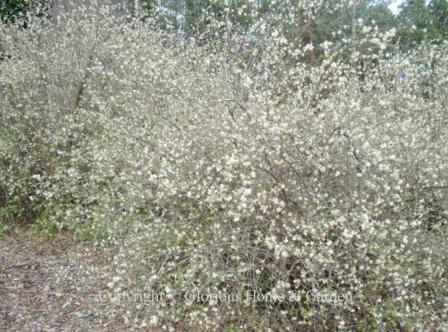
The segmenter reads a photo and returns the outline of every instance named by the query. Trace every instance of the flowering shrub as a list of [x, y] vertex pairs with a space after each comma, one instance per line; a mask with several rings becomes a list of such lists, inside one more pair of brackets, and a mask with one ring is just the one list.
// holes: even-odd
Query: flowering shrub
[[113, 291], [134, 290], [145, 293], [156, 292], [167, 296], [148, 304], [137, 303], [126, 309], [126, 318], [137, 324], [166, 326], [190, 325], [200, 330], [396, 330], [440, 330], [447, 327], [447, 211], [448, 147], [447, 110], [448, 44], [424, 45], [408, 53], [400, 53], [392, 43], [393, 31], [385, 34], [366, 27], [357, 41], [366, 51], [346, 55], [353, 42], [348, 39], [337, 45], [326, 43], [322, 47], [322, 63], [317, 66], [302, 61], [312, 45], [291, 44], [272, 26], [257, 41], [235, 33], [232, 38], [197, 42], [195, 38], [181, 39], [147, 22], [111, 15], [106, 8], [96, 12], [80, 10], [52, 21], [36, 18], [25, 31], [15, 25], [0, 28], [0, 43], [8, 56], [0, 65], [0, 119], [2, 123], [0, 152], [1, 206], [2, 219], [37, 218], [42, 223], [75, 230], [79, 234], [118, 245], [121, 252], [115, 257], [116, 269], [109, 286]]

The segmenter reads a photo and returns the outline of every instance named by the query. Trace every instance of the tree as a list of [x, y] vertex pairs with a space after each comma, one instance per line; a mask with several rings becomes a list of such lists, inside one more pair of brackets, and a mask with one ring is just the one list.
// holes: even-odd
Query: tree
[[[25, 18], [27, 12], [33, 10], [35, 16], [42, 16], [46, 14], [48, 8], [52, 5], [53, 0], [3, 0], [0, 4], [0, 20], [6, 23], [12, 23], [17, 21], [18, 19]], [[24, 24], [26, 27], [26, 18]]]
[[23, 15], [26, 10], [28, 7], [28, 2], [25, 0], [4, 0], [0, 5], [0, 19], [5, 22], [14, 22], [19, 16]]
[[425, 40], [433, 40], [446, 39], [448, 35], [448, 0], [433, 0], [428, 4], [423, 0], [408, 0], [401, 6], [401, 10], [398, 17], [400, 27], [399, 31], [402, 47], [406, 49], [410, 48], [414, 43], [419, 44]]
[[448, 38], [448, 0], [433, 0], [428, 4], [428, 9], [432, 17], [432, 23], [439, 36], [439, 38], [444, 39]]

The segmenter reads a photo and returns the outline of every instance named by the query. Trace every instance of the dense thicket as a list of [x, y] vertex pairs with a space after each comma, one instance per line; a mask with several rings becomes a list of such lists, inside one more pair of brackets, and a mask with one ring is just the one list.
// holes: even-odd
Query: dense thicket
[[[394, 28], [384, 31], [361, 20], [352, 21], [352, 33], [335, 40], [322, 41], [319, 46], [319, 65], [309, 59], [316, 45], [308, 39], [291, 39], [277, 22], [294, 23], [298, 17], [281, 14], [254, 23], [258, 37], [210, 15], [210, 31], [182, 37], [161, 27], [159, 19], [118, 17], [105, 6], [95, 10], [73, 11], [54, 19], [29, 17], [26, 30], [20, 23], [0, 26], [0, 42], [7, 57], [0, 63], [0, 212], [3, 223], [33, 219], [44, 227], [70, 229], [80, 236], [118, 247], [115, 273], [107, 286], [116, 294], [160, 294], [158, 301], [128, 303], [124, 314], [130, 325], [193, 326], [195, 330], [442, 330], [447, 328], [448, 278], [447, 268], [448, 154], [448, 42], [424, 42], [405, 51], [395, 39], [398, 32]], [[310, 15], [323, 9], [305, 1], [302, 10]]]

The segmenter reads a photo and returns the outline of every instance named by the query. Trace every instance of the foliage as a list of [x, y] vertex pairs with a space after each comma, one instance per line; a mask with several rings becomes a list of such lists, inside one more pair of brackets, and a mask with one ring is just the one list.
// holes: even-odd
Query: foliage
[[48, 8], [51, 4], [52, 0], [3, 0], [0, 4], [0, 20], [5, 23], [12, 22], [19, 22], [24, 19], [26, 19], [27, 12], [34, 11], [34, 15], [41, 16], [45, 14]]
[[0, 5], [0, 18], [4, 21], [12, 21], [16, 19], [18, 15], [19, 15], [25, 11], [27, 7], [27, 1], [25, 0], [4, 0]]
[[[1, 124], [0, 167], [2, 211], [12, 211], [7, 220], [31, 216], [43, 222], [50, 233], [54, 227], [73, 229], [78, 235], [118, 246], [115, 274], [109, 276], [111, 292], [160, 293], [159, 301], [129, 304], [124, 317], [135, 325], [191, 326], [196, 330], [433, 330], [442, 329], [448, 318], [447, 268], [448, 154], [447, 103], [448, 43], [424, 43], [405, 53], [395, 45], [395, 29], [384, 32], [362, 22], [353, 22], [357, 32], [335, 41], [322, 41], [320, 66], [305, 60], [314, 45], [299, 38], [289, 42], [279, 21], [292, 26], [296, 17], [279, 16], [255, 22], [258, 38], [243, 29], [211, 39], [207, 29], [196, 36], [180, 37], [157, 27], [157, 20], [142, 20], [114, 16], [107, 6], [95, 11], [73, 11], [54, 20], [30, 18], [28, 30], [14, 25], [0, 27], [0, 41], [10, 56], [0, 63], [0, 120]], [[211, 28], [222, 25], [219, 17], [209, 16]], [[343, 295], [345, 300], [335, 300], [330, 294]], [[302, 6], [315, 11], [313, 1]], [[253, 293], [263, 297], [255, 301]]]
[[401, 10], [398, 18], [400, 23], [400, 36], [403, 47], [410, 48], [413, 43], [420, 43], [424, 40], [433, 40], [437, 39], [446, 40], [448, 36], [448, 0], [433, 0], [428, 3], [423, 0], [408, 0], [401, 6]]

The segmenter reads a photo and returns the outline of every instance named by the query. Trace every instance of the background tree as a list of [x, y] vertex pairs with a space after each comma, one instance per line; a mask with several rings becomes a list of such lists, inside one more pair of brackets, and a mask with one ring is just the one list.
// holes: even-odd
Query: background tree
[[432, 0], [428, 6], [429, 11], [432, 17], [432, 23], [439, 36], [438, 38], [447, 39], [448, 37], [448, 0]]
[[[48, 8], [52, 6], [54, 0], [2, 0], [0, 3], [0, 20], [6, 23], [10, 23], [15, 22], [19, 19], [23, 19], [28, 11], [32, 10], [34, 11], [34, 15], [39, 16], [46, 15]], [[26, 21], [24, 24], [26, 25]]]
[[19, 17], [24, 14], [24, 13], [28, 7], [28, 1], [24, 0], [3, 0], [0, 4], [0, 19], [5, 22], [13, 22]]
[[401, 10], [398, 16], [399, 24], [399, 33], [401, 44], [404, 49], [408, 49], [414, 44], [420, 44], [422, 41], [427, 40], [446, 39], [448, 35], [448, 0], [433, 0], [428, 3], [423, 0], [408, 0], [401, 5]]

